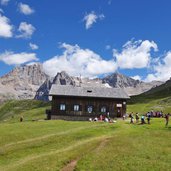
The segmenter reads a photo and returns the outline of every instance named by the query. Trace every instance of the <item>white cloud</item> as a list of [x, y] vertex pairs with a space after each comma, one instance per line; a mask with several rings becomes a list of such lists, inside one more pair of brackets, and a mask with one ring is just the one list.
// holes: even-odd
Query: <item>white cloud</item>
[[113, 59], [111, 60], [106, 60], [102, 59], [99, 55], [88, 49], [81, 49], [78, 45], [74, 45], [74, 46], [69, 44], [63, 43], [60, 48], [64, 48], [64, 51], [62, 55], [58, 56], [56, 56], [48, 60], [43, 63], [43, 67], [46, 73], [51, 76], [55, 76], [57, 72], [63, 71], [64, 70], [70, 74], [73, 75], [78, 76], [80, 73], [83, 77], [84, 76], [94, 77], [100, 74], [104, 74], [114, 72], [116, 69], [116, 64]]
[[140, 68], [144, 68], [148, 66], [149, 66], [151, 59], [151, 55], [150, 53], [152, 49], [155, 51], [157, 51], [158, 50], [157, 45], [155, 42], [147, 40], [143, 41], [142, 40], [136, 41], [130, 40], [132, 41], [128, 41], [123, 47], [122, 51], [120, 52], [118, 52], [115, 48], [113, 51], [113, 55], [115, 59], [116, 57], [116, 61], [117, 63], [119, 68], [126, 69]]
[[26, 15], [30, 15], [30, 14], [34, 13], [34, 11], [29, 5], [21, 3], [19, 3], [18, 8], [20, 12]]
[[170, 79], [171, 75], [171, 51], [170, 51], [166, 53], [163, 58], [160, 59], [160, 63], [159, 61], [158, 64], [155, 64], [151, 67], [153, 67], [153, 73], [148, 74], [145, 80], [146, 82], [147, 80], [147, 82], [156, 80], [165, 81], [169, 79]]
[[10, 20], [6, 17], [2, 15], [1, 14], [0, 12], [0, 37], [9, 38], [13, 36], [13, 32], [11, 31], [13, 31], [13, 27], [10, 23]]
[[130, 77], [133, 78], [135, 80], [141, 80], [141, 76], [138, 75]]
[[29, 45], [32, 50], [36, 50], [39, 49], [38, 45], [31, 43], [29, 43]]
[[97, 22], [97, 20], [103, 20], [105, 18], [104, 14], [97, 15], [93, 10], [91, 13], [85, 15], [83, 19], [84, 22], [85, 20], [85, 25], [86, 29], [87, 29], [91, 28], [93, 24]]
[[8, 51], [7, 51], [4, 53], [0, 54], [0, 61], [2, 61], [7, 64], [10, 65], [18, 65], [33, 61], [38, 61], [38, 58], [37, 58], [35, 53], [28, 53], [24, 52], [20, 53], [16, 53]]
[[1, 1], [1, 5], [7, 5], [10, 0], [1, 0], [0, 3]]
[[30, 24], [29, 24], [25, 22], [21, 22], [19, 27], [18, 30], [20, 33], [20, 34], [15, 37], [20, 38], [25, 38], [28, 39], [26, 38], [31, 38], [32, 35], [36, 29], [35, 28], [35, 27]]

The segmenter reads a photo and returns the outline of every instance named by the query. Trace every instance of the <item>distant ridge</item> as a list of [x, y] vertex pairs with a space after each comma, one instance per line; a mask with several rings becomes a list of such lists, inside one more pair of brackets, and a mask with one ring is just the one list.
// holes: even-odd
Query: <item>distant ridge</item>
[[162, 82], [156, 81], [155, 81], [148, 83], [143, 82], [124, 75], [120, 73], [114, 73], [103, 78], [97, 78], [93, 79], [87, 78], [81, 78], [81, 83], [80, 81], [80, 77], [75, 77], [70, 75], [64, 71], [57, 73], [57, 74], [54, 78], [50, 78], [44, 71], [42, 65], [43, 64], [35, 64], [31, 65], [27, 65], [14, 68], [12, 71], [7, 74], [3, 75], [5, 76], [0, 77], [0, 101], [6, 100], [9, 99], [35, 99], [39, 100], [48, 101], [48, 94], [52, 84], [65, 85], [70, 85], [88, 87], [86, 86], [105, 87], [109, 87], [123, 88], [128, 95], [135, 95], [140, 94], [149, 90], [154, 87], [158, 86], [162, 84]]
[[171, 96], [171, 77], [170, 80], [167, 81], [163, 84], [155, 87], [151, 89], [144, 93], [143, 94], [151, 96], [162, 97], [166, 97]]

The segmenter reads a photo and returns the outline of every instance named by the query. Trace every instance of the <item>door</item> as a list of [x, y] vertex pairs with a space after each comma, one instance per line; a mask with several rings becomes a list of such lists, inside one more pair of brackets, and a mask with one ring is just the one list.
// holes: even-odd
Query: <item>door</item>
[[122, 108], [121, 107], [117, 107], [117, 117], [122, 117]]

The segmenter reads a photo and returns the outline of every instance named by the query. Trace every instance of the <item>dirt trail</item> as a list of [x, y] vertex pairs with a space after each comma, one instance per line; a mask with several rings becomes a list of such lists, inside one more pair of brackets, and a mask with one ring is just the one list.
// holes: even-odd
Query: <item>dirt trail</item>
[[75, 168], [77, 164], [78, 160], [74, 160], [72, 161], [64, 167], [61, 171], [74, 171]]
[[19, 160], [14, 163], [9, 165], [8, 167], [1, 169], [1, 168], [0, 166], [0, 170], [6, 171], [9, 170], [13, 170], [13, 168], [17, 168], [19, 166], [24, 165], [24, 164], [29, 162], [33, 160], [40, 159], [38, 158], [46, 157], [59, 153], [65, 152], [71, 150], [72, 150], [78, 146], [79, 146], [83, 145], [87, 143], [91, 143], [92, 141], [96, 141], [100, 140], [105, 139], [108, 137], [106, 136], [102, 136], [100, 137], [96, 137], [88, 139], [85, 140], [74, 144], [74, 145], [69, 146], [66, 148], [67, 147], [60, 149], [59, 149], [55, 151], [54, 150], [52, 151], [47, 152], [40, 154], [34, 154], [30, 156], [28, 156]]
[[[65, 166], [63, 168], [61, 171], [74, 171], [75, 168], [79, 159], [75, 160], [73, 160]], [[95, 147], [95, 151], [97, 154], [100, 150], [104, 148], [106, 144], [109, 140], [109, 138], [104, 138], [106, 139], [103, 139], [99, 145], [98, 145], [96, 149]]]

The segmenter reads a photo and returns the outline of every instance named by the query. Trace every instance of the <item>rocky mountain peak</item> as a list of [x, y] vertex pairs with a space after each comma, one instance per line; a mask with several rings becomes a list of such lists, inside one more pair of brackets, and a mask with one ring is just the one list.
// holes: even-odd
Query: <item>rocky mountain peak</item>
[[75, 81], [74, 81], [73, 77], [69, 76], [65, 71], [61, 71], [63, 72], [57, 73], [58, 74], [54, 77], [53, 82], [53, 84], [64, 85], [75, 85]]
[[139, 80], [135, 80], [130, 77], [128, 77], [122, 74], [118, 73], [113, 73], [115, 74], [112, 74], [102, 79], [103, 84], [104, 83], [108, 83], [111, 87], [121, 88], [128, 87], [137, 87], [135, 86], [141, 82]]
[[40, 64], [35, 64], [31, 65], [26, 65], [14, 68], [12, 71], [0, 78], [0, 82], [4, 85], [8, 84], [13, 84], [17, 82], [24, 82], [29, 84], [38, 85], [42, 84], [48, 77], [43, 71], [42, 65]]
[[51, 88], [52, 84], [63, 85], [75, 85], [75, 83], [74, 78], [70, 76], [64, 71], [60, 72], [58, 72], [56, 76], [53, 78], [46, 79], [44, 83], [40, 86], [36, 93], [35, 98], [35, 99], [39, 100], [48, 101], [49, 99], [48, 95]]
[[14, 68], [12, 71], [0, 78], [0, 95], [2, 90], [3, 92], [1, 93], [6, 94], [11, 94], [17, 99], [30, 99], [34, 98], [35, 94], [35, 93], [39, 87], [43, 84], [45, 80], [49, 78], [44, 72], [41, 64], [35, 64], [31, 65], [26, 65]]

